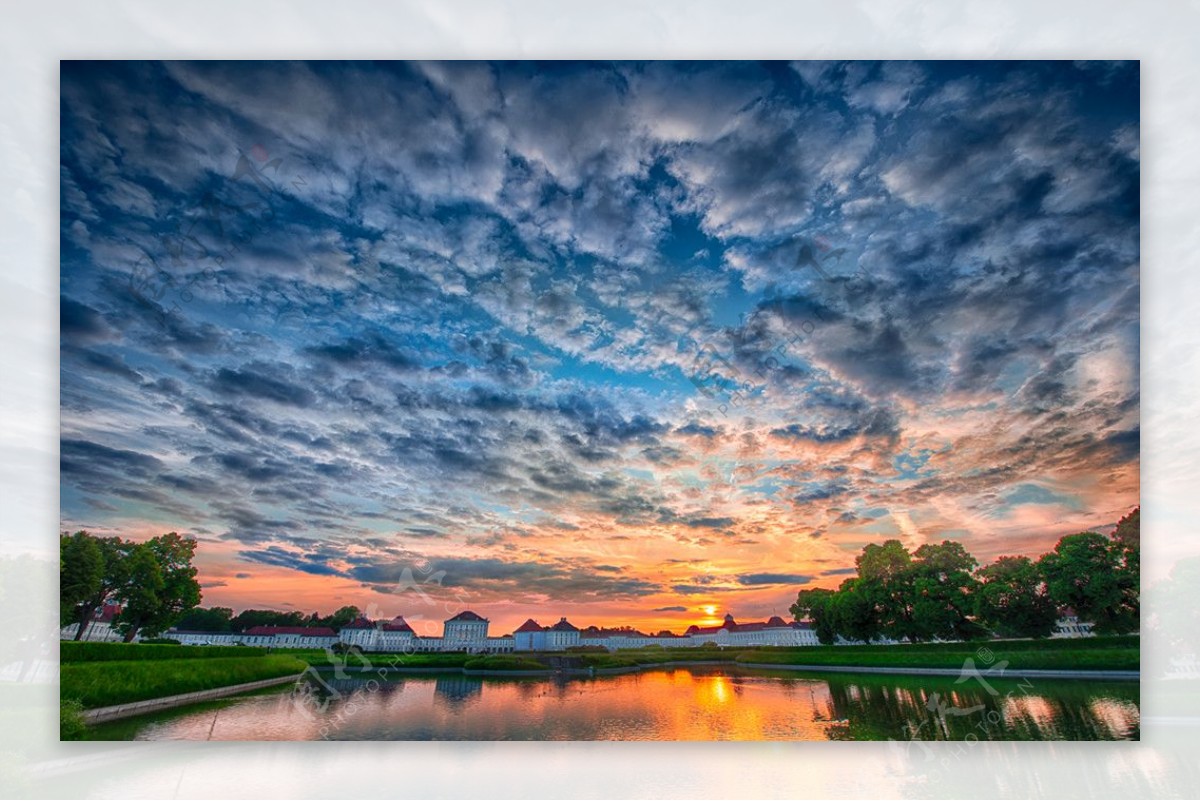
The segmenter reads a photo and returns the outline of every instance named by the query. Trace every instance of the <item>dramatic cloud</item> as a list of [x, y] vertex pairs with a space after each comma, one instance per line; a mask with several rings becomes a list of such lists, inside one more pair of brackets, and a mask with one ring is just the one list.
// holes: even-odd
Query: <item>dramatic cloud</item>
[[429, 618], [475, 604], [503, 631], [526, 619], [568, 612], [589, 622], [667, 627], [698, 606], [731, 606], [743, 620], [788, 607], [798, 586], [836, 586], [866, 542], [959, 539], [984, 562], [1004, 553], [1040, 553], [1063, 534], [1112, 523], [1139, 498], [1139, 80], [1136, 64], [978, 63], [189, 63], [64, 63], [62, 71], [61, 314], [62, 526], [142, 537], [173, 530], [197, 536], [206, 604], [332, 609], [345, 603]]

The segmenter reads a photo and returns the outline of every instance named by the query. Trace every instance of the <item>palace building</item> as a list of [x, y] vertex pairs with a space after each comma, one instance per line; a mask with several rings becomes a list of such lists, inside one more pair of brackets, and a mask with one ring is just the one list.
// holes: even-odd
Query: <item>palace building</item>
[[[777, 615], [760, 622], [739, 623], [728, 612], [719, 626], [690, 625], [681, 636], [667, 630], [650, 635], [630, 627], [607, 628], [590, 626], [580, 629], [563, 616], [555, 623], [544, 627], [531, 617], [509, 635], [489, 636], [489, 620], [467, 609], [444, 621], [442, 636], [420, 636], [402, 616], [374, 621], [361, 617], [335, 631], [329, 628], [293, 626], [257, 626], [242, 632], [205, 632], [170, 629], [162, 635], [188, 645], [241, 645], [281, 648], [330, 648], [338, 644], [357, 647], [365, 652], [404, 653], [431, 652], [506, 653], [517, 651], [562, 651], [581, 646], [602, 647], [610, 651], [656, 646], [667, 648], [693, 647], [812, 646], [821, 644], [809, 622], [789, 622]], [[117, 605], [105, 605], [85, 632], [85, 640], [121, 640], [111, 623], [120, 610]], [[1081, 620], [1073, 609], [1063, 609], [1053, 637], [1092, 637], [1091, 624]], [[61, 639], [72, 639], [77, 625], [62, 628]], [[839, 638], [838, 644], [850, 644]]]

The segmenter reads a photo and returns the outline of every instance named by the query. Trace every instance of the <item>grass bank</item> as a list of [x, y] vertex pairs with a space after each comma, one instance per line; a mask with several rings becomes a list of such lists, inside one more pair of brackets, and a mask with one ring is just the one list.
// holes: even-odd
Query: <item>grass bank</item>
[[[66, 663], [60, 667], [60, 698], [64, 701], [77, 701], [86, 709], [101, 707], [235, 685], [265, 679], [301, 673], [308, 667], [306, 662], [293, 656], [272, 654], [253, 658], [234, 657], [187, 659], [150, 659], [142, 661], [101, 661]], [[178, 648], [178, 646], [147, 646], [152, 647]]]

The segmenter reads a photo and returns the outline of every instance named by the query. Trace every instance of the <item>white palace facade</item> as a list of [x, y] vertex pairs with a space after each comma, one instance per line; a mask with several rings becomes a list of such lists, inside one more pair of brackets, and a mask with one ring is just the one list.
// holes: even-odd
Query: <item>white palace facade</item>
[[[562, 616], [555, 624], [544, 626], [529, 618], [510, 635], [489, 636], [489, 620], [467, 609], [444, 621], [442, 637], [420, 635], [400, 615], [390, 620], [357, 619], [338, 630], [323, 627], [259, 626], [240, 632], [207, 632], [170, 629], [162, 635], [186, 645], [240, 645], [281, 648], [330, 648], [338, 644], [357, 647], [365, 652], [407, 653], [430, 652], [503, 653], [526, 651], [554, 652], [585, 646], [600, 647], [610, 651], [656, 646], [667, 648], [693, 647], [812, 646], [821, 644], [809, 622], [789, 622], [776, 615], [763, 622], [739, 623], [728, 613], [720, 625], [706, 627], [691, 625], [681, 636], [665, 630], [650, 635], [628, 627], [606, 628], [590, 626], [581, 630]], [[120, 608], [112, 605], [98, 611], [82, 639], [115, 641], [121, 639], [110, 623]], [[1091, 624], [1080, 621], [1072, 610], [1066, 610], [1052, 637], [1091, 637]], [[61, 639], [74, 639], [75, 624], [61, 629]]]

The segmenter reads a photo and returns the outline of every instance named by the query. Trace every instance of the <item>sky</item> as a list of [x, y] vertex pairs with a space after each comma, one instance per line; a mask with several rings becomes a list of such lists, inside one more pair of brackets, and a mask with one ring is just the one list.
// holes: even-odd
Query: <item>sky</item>
[[61, 529], [143, 539], [173, 530], [195, 538], [205, 605], [328, 612], [351, 603], [376, 618], [403, 614], [421, 633], [439, 633], [442, 619], [470, 607], [504, 634], [527, 619], [662, 629], [786, 614], [799, 589], [838, 586], [866, 543], [960, 541], [984, 564], [1004, 554], [1044, 554], [1064, 534], [1108, 527], [1139, 502], [1139, 76], [1136, 62], [163, 63], [63, 61], [61, 68]]

